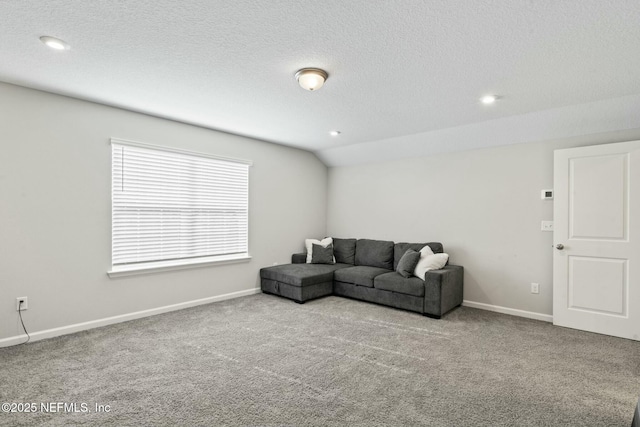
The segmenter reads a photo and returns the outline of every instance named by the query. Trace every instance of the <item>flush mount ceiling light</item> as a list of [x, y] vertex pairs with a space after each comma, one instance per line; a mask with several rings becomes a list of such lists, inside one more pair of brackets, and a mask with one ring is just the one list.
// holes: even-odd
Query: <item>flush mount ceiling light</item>
[[337, 130], [332, 130], [334, 131], [330, 131], [329, 133], [332, 137], [336, 137], [340, 135], [341, 133], [341, 132]]
[[309, 91], [313, 91], [317, 90], [321, 88], [328, 77], [327, 72], [323, 70], [315, 68], [305, 68], [298, 71], [295, 76], [300, 86], [304, 89]]
[[43, 36], [41, 37], [40, 38], [41, 42], [48, 46], [49, 47], [56, 50], [66, 50], [70, 49], [70, 46], [64, 41], [60, 39], [53, 37], [47, 36]]
[[495, 103], [499, 98], [497, 95], [486, 95], [482, 97], [481, 96], [480, 100], [482, 103], [487, 105]]

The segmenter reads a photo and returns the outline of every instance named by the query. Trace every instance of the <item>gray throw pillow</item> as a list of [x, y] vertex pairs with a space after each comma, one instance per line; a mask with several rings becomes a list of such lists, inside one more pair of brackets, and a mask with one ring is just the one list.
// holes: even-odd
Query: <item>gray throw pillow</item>
[[334, 264], [333, 244], [329, 244], [326, 248], [320, 245], [314, 244], [312, 246], [312, 258], [311, 263], [316, 264]]
[[412, 249], [408, 249], [403, 255], [399, 261], [397, 267], [396, 271], [401, 275], [406, 278], [408, 278], [412, 276], [416, 266], [420, 259], [421, 254]]

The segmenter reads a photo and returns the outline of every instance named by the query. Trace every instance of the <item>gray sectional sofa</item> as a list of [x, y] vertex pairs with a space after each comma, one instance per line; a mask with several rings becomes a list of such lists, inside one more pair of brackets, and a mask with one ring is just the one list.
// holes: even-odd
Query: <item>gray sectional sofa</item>
[[418, 251], [427, 244], [434, 253], [443, 253], [442, 243], [396, 243], [389, 241], [362, 239], [345, 239], [333, 238], [333, 247], [336, 264], [306, 264], [306, 254], [293, 254], [291, 264], [268, 267], [260, 270], [261, 286], [263, 292], [288, 298], [300, 303], [316, 298], [333, 294], [417, 312], [437, 319], [463, 302], [463, 267], [454, 265], [446, 265], [443, 269], [426, 271], [425, 280], [413, 276], [406, 278], [395, 271], [401, 258], [409, 248]]

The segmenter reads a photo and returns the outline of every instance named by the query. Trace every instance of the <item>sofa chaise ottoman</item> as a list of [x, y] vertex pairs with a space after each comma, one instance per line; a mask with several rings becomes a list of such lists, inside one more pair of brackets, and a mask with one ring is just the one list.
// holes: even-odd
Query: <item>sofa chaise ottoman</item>
[[334, 271], [343, 268], [350, 266], [346, 264], [309, 264], [296, 262], [298, 263], [280, 265], [261, 269], [261, 288], [263, 292], [281, 296], [291, 299], [298, 303], [303, 303], [309, 300], [333, 294], [333, 283]]
[[443, 253], [442, 243], [396, 243], [389, 241], [362, 239], [345, 239], [333, 238], [335, 264], [317, 264], [307, 263], [307, 254], [293, 254], [291, 264], [268, 267], [260, 270], [262, 291], [291, 299], [299, 303], [332, 294], [417, 312], [430, 317], [439, 318], [447, 312], [461, 304], [463, 296], [463, 266], [447, 265], [440, 269], [426, 271], [424, 279], [417, 277], [404, 277], [396, 270], [401, 259], [407, 250], [419, 251], [427, 245], [434, 254]]

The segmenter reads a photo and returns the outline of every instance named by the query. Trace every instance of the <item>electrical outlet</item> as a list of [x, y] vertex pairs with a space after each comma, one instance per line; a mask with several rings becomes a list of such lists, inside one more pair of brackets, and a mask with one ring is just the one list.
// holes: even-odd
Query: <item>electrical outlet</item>
[[539, 294], [539, 284], [537, 283], [531, 283], [531, 293], [534, 294]]
[[273, 265], [273, 266], [277, 266], [278, 264], [278, 262], [274, 262]]
[[[16, 310], [19, 311], [23, 311], [28, 309], [28, 301], [27, 297], [20, 297], [16, 298]], [[22, 305], [21, 303], [22, 301]]]

